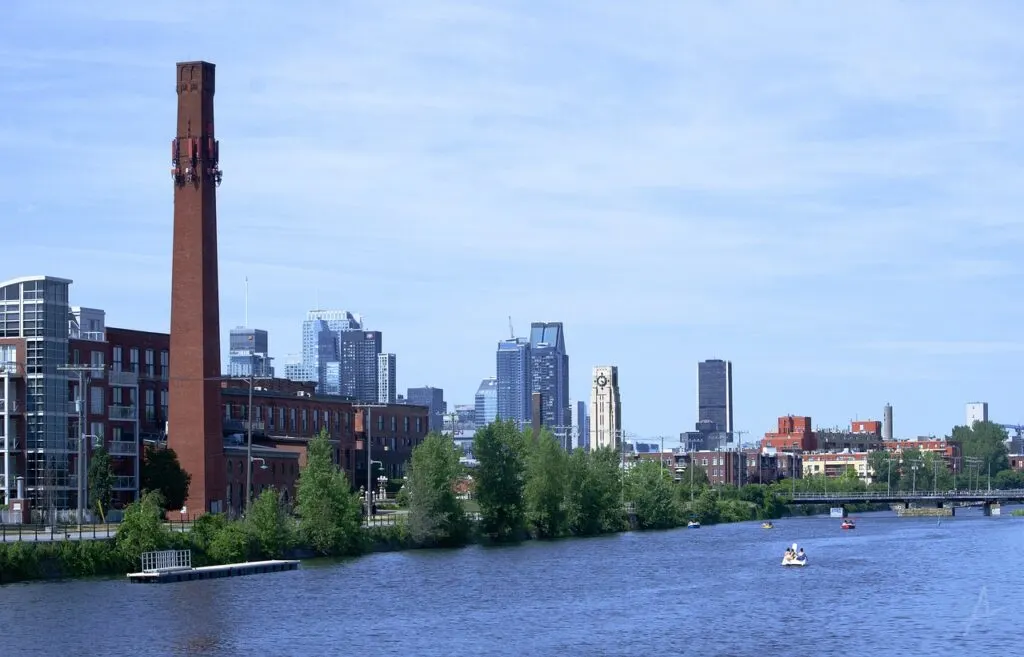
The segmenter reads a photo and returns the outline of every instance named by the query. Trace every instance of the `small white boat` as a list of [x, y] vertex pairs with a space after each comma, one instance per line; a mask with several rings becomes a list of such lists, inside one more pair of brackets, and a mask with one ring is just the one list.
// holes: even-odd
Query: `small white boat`
[[807, 558], [805, 554], [802, 558], [797, 558], [798, 550], [798, 546], [795, 542], [791, 547], [791, 549], [784, 557], [781, 563], [782, 566], [806, 566], [807, 562]]
[[700, 522], [693, 520], [692, 520], [688, 522], [687, 527], [692, 529], [696, 528], [700, 528], [701, 526]]

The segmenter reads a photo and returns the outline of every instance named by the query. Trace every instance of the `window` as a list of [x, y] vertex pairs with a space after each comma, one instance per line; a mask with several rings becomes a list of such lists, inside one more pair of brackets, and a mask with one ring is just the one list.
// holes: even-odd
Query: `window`
[[134, 347], [129, 349], [130, 371], [131, 371], [137, 374], [139, 373], [139, 349]]
[[101, 415], [104, 413], [104, 396], [105, 391], [102, 387], [93, 387], [89, 388], [89, 410], [90, 414]]
[[397, 431], [397, 417], [392, 415], [391, 420], [391, 431], [393, 432]]
[[151, 423], [156, 420], [155, 395], [155, 391], [151, 389], [147, 389], [145, 392], [145, 413], [146, 421]]
[[301, 411], [301, 430], [303, 434], [308, 433], [308, 410], [304, 408]]
[[155, 376], [154, 351], [153, 349], [146, 349], [145, 354], [145, 375], [151, 378]]
[[112, 365], [112, 371], [118, 372], [122, 371], [123, 365], [123, 350], [121, 346], [114, 346], [112, 352], [113, 350]]
[[378, 417], [377, 415], [377, 430], [379, 431], [383, 431], [384, 429], [384, 421], [385, 419], [383, 415], [379, 415]]
[[415, 426], [415, 430], [417, 433], [422, 432], [422, 418], [418, 417], [416, 419]]
[[292, 408], [289, 411], [289, 431], [296, 431], [296, 409]]
[[160, 353], [160, 378], [163, 380], [167, 380], [169, 375], [169, 352], [163, 349]]
[[[90, 355], [90, 365], [91, 365], [99, 370], [103, 370], [105, 366], [105, 354], [101, 351], [92, 351]], [[93, 376], [102, 376], [102, 372], [94, 372]]]
[[76, 365], [80, 364], [80, 354], [79, 349], [74, 349], [72, 355], [72, 364]]
[[160, 390], [160, 415], [159, 420], [163, 421], [167, 419], [168, 399], [168, 390]]
[[123, 402], [123, 390], [120, 386], [111, 388], [112, 398], [112, 405], [121, 405]]
[[404, 432], [408, 433], [410, 429], [410, 418], [407, 416], [403, 418], [403, 422]]

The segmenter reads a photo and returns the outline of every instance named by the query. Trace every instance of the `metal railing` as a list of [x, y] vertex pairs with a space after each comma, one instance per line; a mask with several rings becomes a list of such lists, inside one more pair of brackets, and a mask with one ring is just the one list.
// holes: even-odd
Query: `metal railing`
[[136, 442], [122, 441], [113, 441], [108, 444], [108, 453], [112, 456], [133, 456], [138, 454], [138, 446]]
[[134, 421], [137, 417], [137, 407], [133, 406], [119, 405], [112, 405], [108, 407], [108, 418], [111, 420], [119, 420]]
[[192, 565], [191, 550], [166, 550], [162, 551], [158, 551], [142, 553], [141, 558], [142, 572], [147, 573], [157, 573], [192, 569]]
[[110, 384], [116, 386], [133, 387], [138, 385], [138, 376], [135, 372], [129, 371], [113, 371], [113, 370], [108, 373]]
[[838, 492], [798, 492], [788, 496], [794, 501], [813, 500], [849, 500], [854, 501], [920, 499], [1024, 499], [1024, 489], [1000, 490], [981, 489], [969, 491], [961, 490], [937, 491], [875, 491], [848, 493]]

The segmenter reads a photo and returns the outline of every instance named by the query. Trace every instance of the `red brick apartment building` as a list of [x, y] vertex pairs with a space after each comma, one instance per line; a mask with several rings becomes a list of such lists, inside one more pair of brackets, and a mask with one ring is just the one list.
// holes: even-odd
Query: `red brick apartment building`
[[766, 433], [761, 443], [762, 448], [773, 448], [782, 452], [802, 452], [813, 451], [817, 449], [817, 442], [812, 426], [812, 419], [808, 416], [798, 416], [788, 415], [779, 417], [776, 431]]

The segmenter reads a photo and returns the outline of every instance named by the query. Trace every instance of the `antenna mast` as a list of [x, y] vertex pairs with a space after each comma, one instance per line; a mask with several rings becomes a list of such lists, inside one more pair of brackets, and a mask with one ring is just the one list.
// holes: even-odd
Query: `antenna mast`
[[510, 339], [514, 339], [515, 337], [513, 325], [511, 316], [508, 316], [508, 320], [510, 333]]

